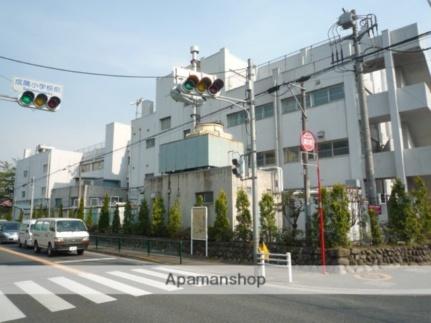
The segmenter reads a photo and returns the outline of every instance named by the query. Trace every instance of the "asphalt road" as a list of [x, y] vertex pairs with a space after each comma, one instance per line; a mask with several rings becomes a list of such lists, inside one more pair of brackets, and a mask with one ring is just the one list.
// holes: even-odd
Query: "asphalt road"
[[[431, 296], [386, 296], [322, 295], [181, 295], [173, 291], [162, 295], [152, 294], [137, 296], [129, 295], [134, 289], [152, 291], [139, 282], [134, 282], [110, 275], [108, 285], [102, 286], [100, 280], [86, 283], [82, 277], [75, 278], [77, 265], [84, 265], [93, 269], [93, 274], [102, 277], [102, 266], [112, 266], [118, 268], [134, 265], [150, 265], [145, 262], [86, 252], [85, 256], [67, 255], [50, 258], [43, 254], [37, 256], [30, 250], [22, 250], [13, 245], [0, 245], [0, 322], [8, 321], [25, 322], [185, 322], [351, 322], [431, 322]], [[86, 287], [98, 292], [83, 295], [78, 293], [56, 293], [54, 278], [71, 279], [59, 289], [71, 288], [76, 284], [82, 289]], [[109, 294], [109, 289], [124, 287], [126, 292]], [[22, 293], [13, 292], [14, 288]]]

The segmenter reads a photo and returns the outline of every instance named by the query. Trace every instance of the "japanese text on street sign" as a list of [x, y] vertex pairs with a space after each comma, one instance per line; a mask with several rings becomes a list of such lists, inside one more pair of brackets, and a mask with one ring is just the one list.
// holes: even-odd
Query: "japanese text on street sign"
[[313, 134], [309, 131], [305, 131], [301, 134], [300, 141], [302, 150], [305, 151], [310, 152], [315, 150], [315, 139]]
[[192, 216], [191, 220], [192, 222], [192, 226], [191, 239], [194, 240], [206, 240], [207, 238], [207, 208], [205, 207], [193, 207], [192, 210]]
[[45, 93], [51, 95], [55, 95], [61, 97], [63, 93], [63, 86], [61, 85], [46, 82], [42, 81], [38, 81], [25, 78], [18, 77], [14, 77], [13, 82], [13, 90], [17, 92], [22, 92], [28, 90]]

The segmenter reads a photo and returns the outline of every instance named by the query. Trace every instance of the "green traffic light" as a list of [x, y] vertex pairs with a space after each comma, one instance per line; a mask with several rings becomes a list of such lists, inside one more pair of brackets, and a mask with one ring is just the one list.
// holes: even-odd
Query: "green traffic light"
[[189, 91], [193, 90], [194, 86], [195, 85], [191, 82], [187, 81], [184, 84], [184, 89], [188, 91]]
[[25, 91], [21, 96], [19, 100], [19, 103], [25, 106], [27, 106], [31, 104], [33, 102], [34, 98], [34, 93], [30, 91]]

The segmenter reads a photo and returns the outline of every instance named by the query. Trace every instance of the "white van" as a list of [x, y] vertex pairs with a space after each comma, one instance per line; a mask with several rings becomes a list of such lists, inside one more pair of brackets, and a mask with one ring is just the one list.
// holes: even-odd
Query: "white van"
[[35, 223], [37, 219], [33, 219], [31, 220], [23, 220], [22, 225], [21, 223], [18, 235], [18, 243], [20, 248], [23, 247], [27, 248], [28, 247], [32, 247], [33, 245], [32, 232], [32, 227]]
[[52, 256], [57, 252], [76, 252], [80, 255], [82, 255], [89, 244], [89, 234], [83, 221], [79, 219], [65, 218], [43, 218], [37, 220], [33, 227], [32, 233], [34, 242], [33, 247], [35, 253], [39, 253], [42, 249], [46, 249], [48, 256]]

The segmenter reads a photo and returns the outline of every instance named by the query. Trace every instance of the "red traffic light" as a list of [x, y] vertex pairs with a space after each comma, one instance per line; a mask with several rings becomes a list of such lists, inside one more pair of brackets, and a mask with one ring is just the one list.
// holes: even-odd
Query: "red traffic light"
[[60, 98], [56, 96], [52, 96], [48, 101], [47, 105], [49, 109], [54, 110], [59, 106], [61, 102]]
[[211, 95], [214, 95], [218, 93], [224, 86], [224, 81], [220, 79], [216, 79], [212, 84], [213, 85], [209, 86], [208, 91]]

